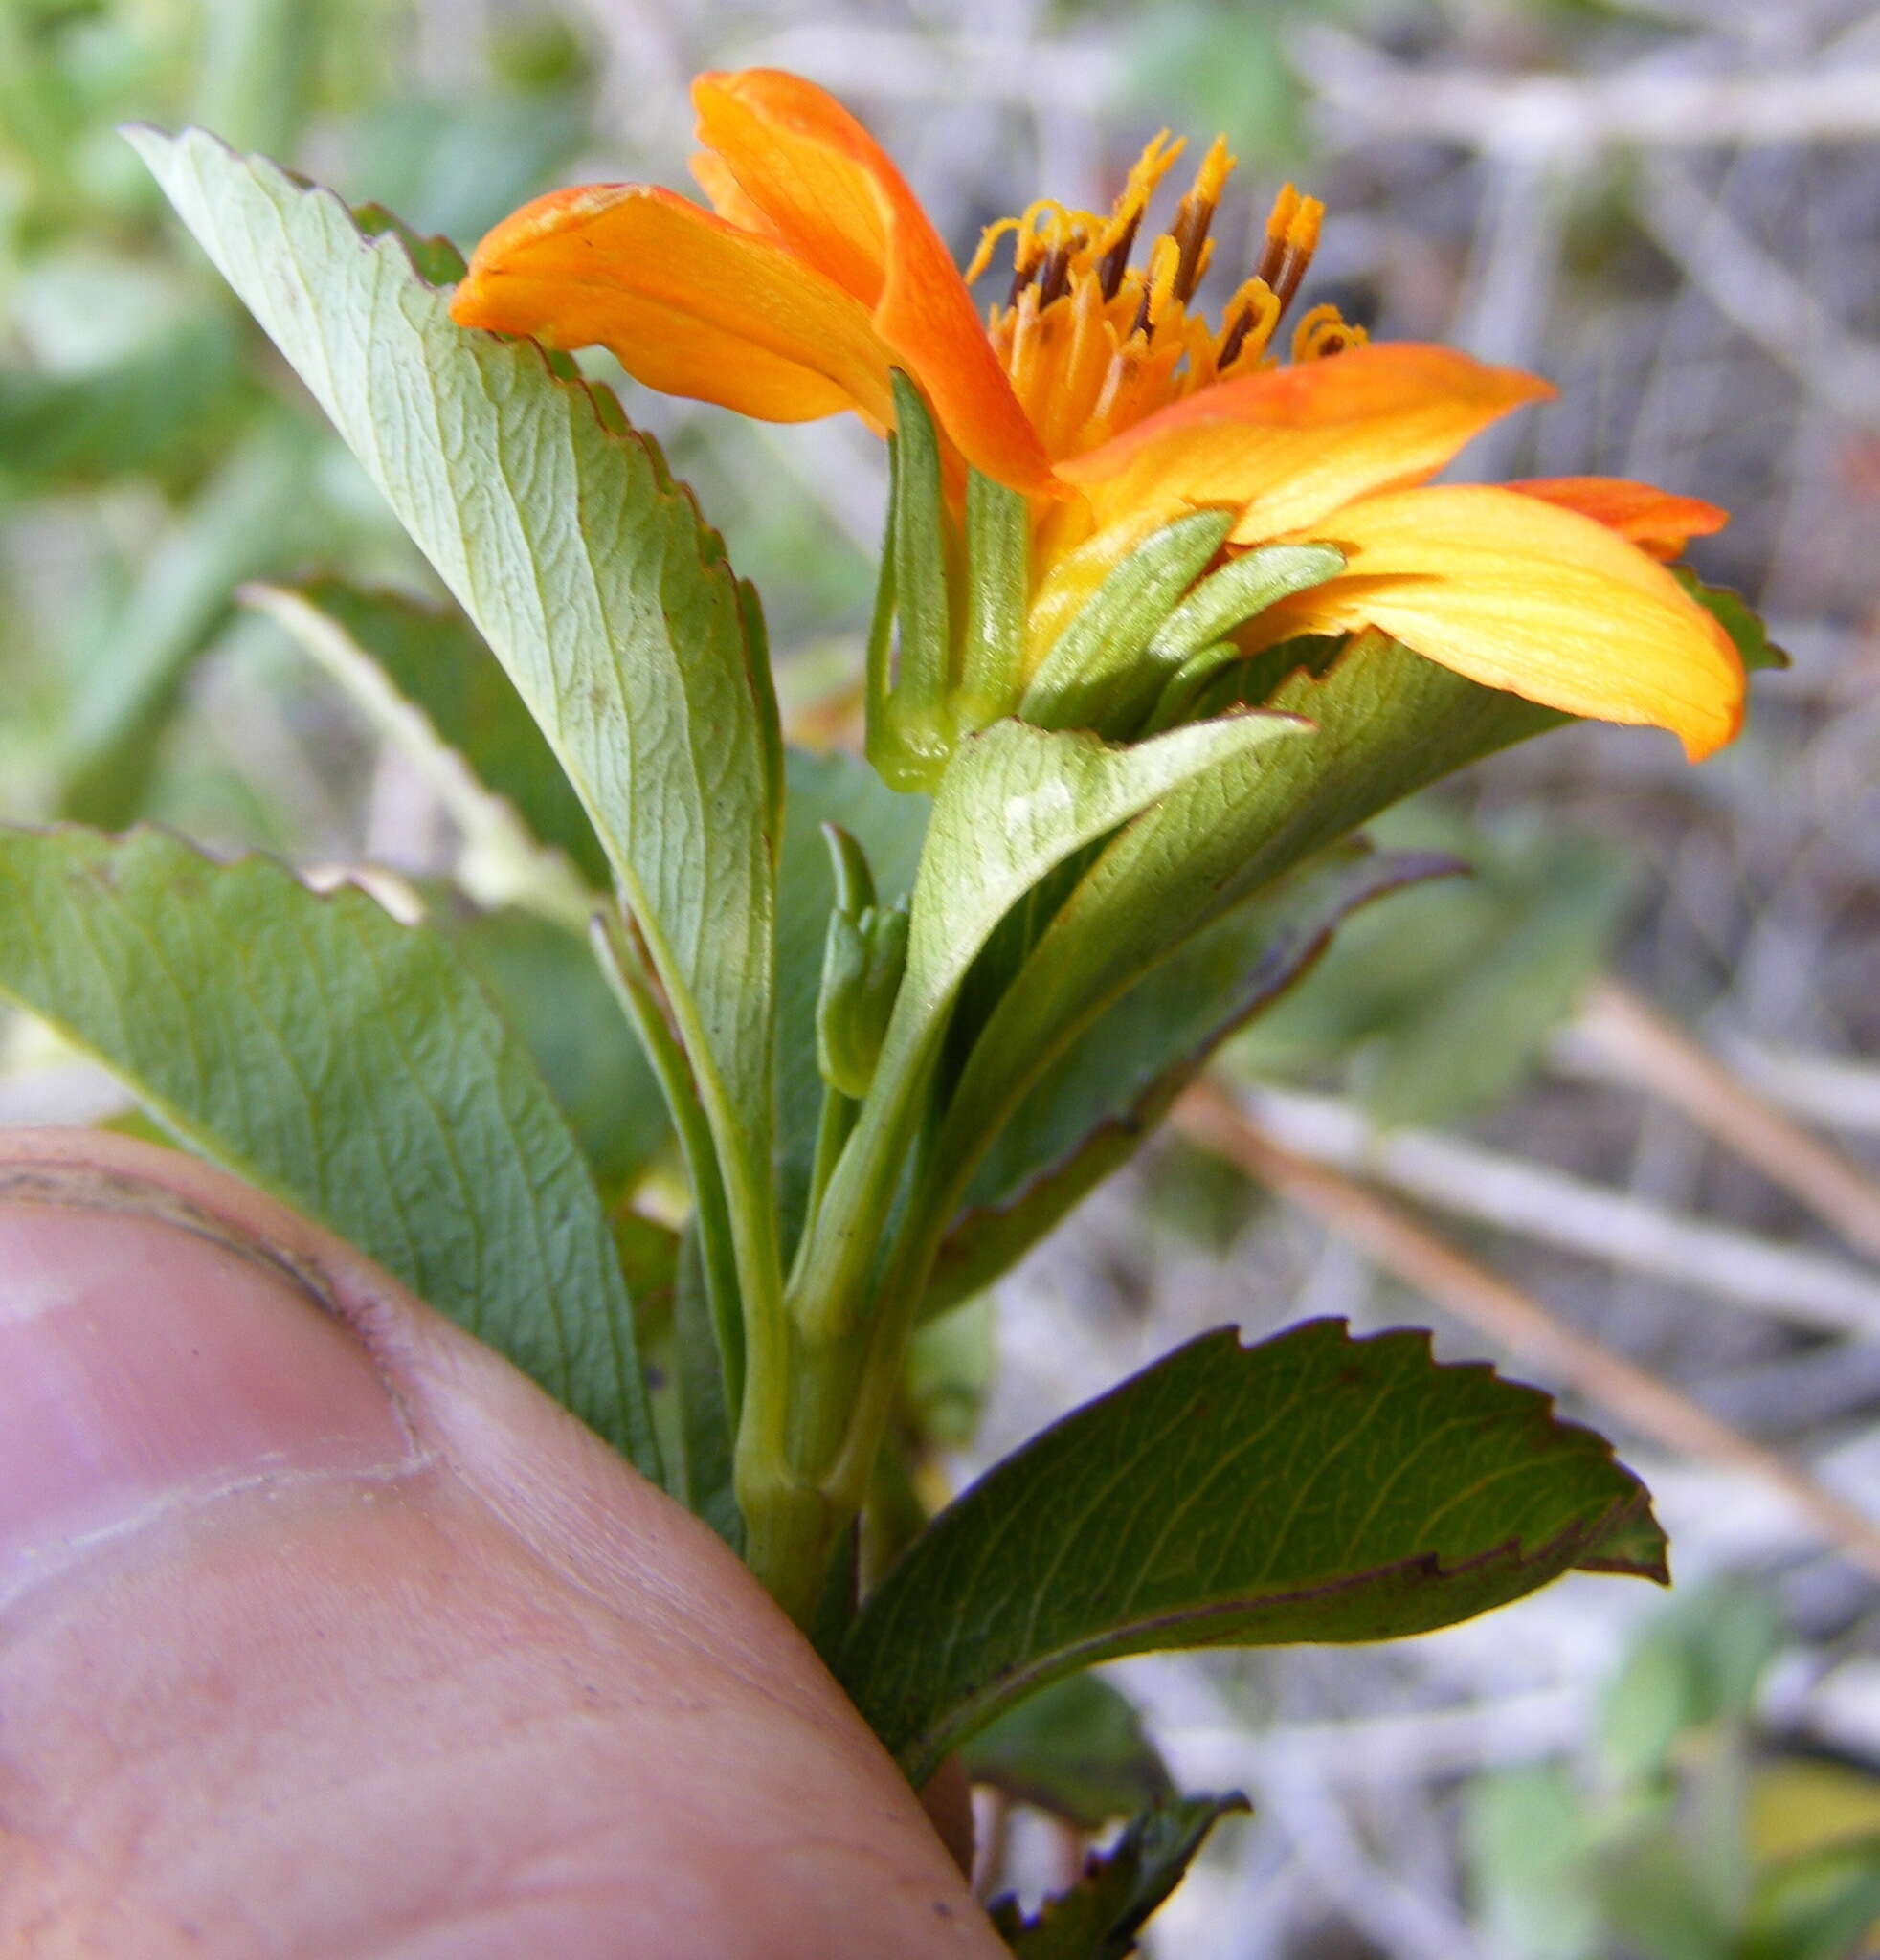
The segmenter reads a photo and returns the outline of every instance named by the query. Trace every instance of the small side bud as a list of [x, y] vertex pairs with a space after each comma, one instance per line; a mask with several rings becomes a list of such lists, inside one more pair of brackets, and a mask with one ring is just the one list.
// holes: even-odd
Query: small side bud
[[839, 909], [832, 911], [825, 945], [824, 966], [817, 1014], [818, 1068], [825, 1081], [839, 1093], [858, 1101], [866, 1094], [874, 1074], [906, 965], [908, 918], [905, 903], [880, 908], [870, 905], [853, 916]]

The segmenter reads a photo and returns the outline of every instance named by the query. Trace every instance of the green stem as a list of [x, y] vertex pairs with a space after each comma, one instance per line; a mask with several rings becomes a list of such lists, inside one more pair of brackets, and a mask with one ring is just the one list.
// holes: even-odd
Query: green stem
[[599, 963], [649, 1058], [674, 1124], [693, 1192], [702, 1265], [728, 1410], [739, 1408], [746, 1369], [746, 1349], [733, 1231], [719, 1158], [692, 1072], [658, 1001], [650, 975], [618, 913], [611, 910], [594, 914], [590, 931]]

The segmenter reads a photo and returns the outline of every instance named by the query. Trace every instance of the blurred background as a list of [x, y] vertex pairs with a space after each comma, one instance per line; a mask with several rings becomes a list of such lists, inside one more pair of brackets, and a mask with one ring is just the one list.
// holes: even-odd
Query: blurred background
[[[1228, 137], [1242, 165], [1218, 226], [1220, 266], [1242, 264], [1276, 184], [1294, 176], [1331, 208], [1308, 299], [1333, 299], [1380, 337], [1442, 340], [1548, 375], [1561, 397], [1478, 442], [1463, 476], [1626, 474], [1727, 503], [1735, 521], [1691, 557], [1762, 609], [1794, 667], [1758, 679], [1749, 734], [1700, 771], [1666, 737], [1582, 726], [1483, 767], [1379, 828], [1465, 857], [1477, 875], [1400, 897], [1355, 922], [1306, 986], [1241, 1038], [1222, 1069], [1246, 1114], [1224, 1147], [1172, 1134], [997, 1290], [926, 1344], [913, 1392], [955, 1480], [1191, 1331], [1234, 1319], [1259, 1334], [1312, 1313], [1433, 1326], [1440, 1354], [1501, 1361], [1610, 1433], [1655, 1491], [1675, 1547], [1676, 1592], [1580, 1576], [1497, 1616], [1400, 1647], [1138, 1660], [1110, 1671], [1146, 1730], [1086, 1722], [1043, 1806], [987, 1789], [981, 1817], [1007, 1883], [1052, 1884], [1152, 1746], [1184, 1787], [1246, 1789], [1256, 1815], [1225, 1826], [1153, 1936], [1164, 1959], [1845, 1960], [1880, 1920], [1880, 11], [1846, 0], [870, 1], [819, 9], [632, 0], [0, 0], [0, 815], [169, 822], [212, 845], [424, 875], [459, 844], [433, 792], [241, 587], [332, 568], [424, 592], [428, 579], [369, 491], [174, 226], [114, 125], [193, 121], [464, 245], [530, 193], [596, 176], [685, 181], [688, 77], [702, 67], [783, 64], [835, 87], [885, 140], [963, 256], [983, 225], [1042, 194], [1101, 206], [1155, 129]], [[847, 719], [881, 522], [883, 457], [857, 426], [771, 430], [623, 388], [765, 594], [788, 712], [803, 739], [827, 740]], [[0, 1120], [107, 1114], [112, 1093], [34, 1027], [0, 1029]]]

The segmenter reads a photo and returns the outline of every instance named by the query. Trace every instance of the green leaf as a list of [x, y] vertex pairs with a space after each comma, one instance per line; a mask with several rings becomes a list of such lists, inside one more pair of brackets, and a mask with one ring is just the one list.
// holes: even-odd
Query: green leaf
[[[773, 886], [780, 771], [772, 684], [749, 595], [651, 443], [606, 426], [588, 389], [554, 377], [533, 345], [459, 328], [393, 237], [368, 244], [331, 193], [301, 189], [265, 160], [240, 160], [200, 131], [172, 140], [139, 128], [129, 136], [197, 238], [313, 392], [506, 670], [556, 753], [602, 842], [683, 1038], [733, 1197], [733, 1217], [757, 1236], [770, 1216]], [[772, 1258], [752, 1237], [753, 1284]]]
[[186, 319], [101, 369], [68, 374], [0, 369], [0, 489], [37, 490], [50, 484], [89, 483], [148, 470], [201, 456], [207, 443], [227, 434], [227, 423], [250, 398], [240, 365], [240, 339], [232, 321], [221, 312]]
[[460, 251], [451, 239], [440, 234], [420, 234], [379, 202], [370, 202], [353, 207], [352, 215], [363, 236], [371, 239], [389, 233], [399, 239], [420, 278], [432, 286], [454, 285], [465, 276], [469, 267]]
[[[1521, 1596], [1576, 1566], [1607, 1564], [1610, 1539], [1649, 1507], [1647, 1494], [1595, 1433], [1558, 1420], [1541, 1392], [1503, 1380], [1485, 1365], [1438, 1366], [1423, 1334], [1405, 1330], [1354, 1341], [1338, 1322], [1312, 1322], [1246, 1349], [1230, 1327], [1202, 1336], [1042, 1433], [945, 1509], [869, 1597], [842, 1650], [837, 1672], [859, 1707], [917, 1786], [965, 1738], [1032, 1689], [1093, 1662], [1157, 1648], [1389, 1639], [1444, 1627]], [[1635, 1570], [1662, 1579], [1659, 1560]]]
[[1473, 1780], [1466, 1789], [1465, 1838], [1478, 1907], [1497, 1952], [1515, 1960], [1598, 1960], [1601, 1916], [1598, 1898], [1589, 1882], [1596, 1840], [1595, 1822], [1586, 1801], [1563, 1765], [1545, 1763], [1489, 1772]]
[[696, 1232], [688, 1230], [683, 1242], [675, 1287], [672, 1345], [673, 1383], [679, 1410], [677, 1447], [667, 1454], [676, 1470], [675, 1493], [742, 1556], [745, 1531], [733, 1486], [734, 1435]]
[[1314, 965], [1346, 917], [1374, 900], [1460, 868], [1436, 853], [1372, 854], [1354, 848], [1337, 851], [1246, 901], [1152, 972], [1073, 1042], [1037, 1084], [993, 1141], [940, 1247], [927, 1307], [932, 1312], [996, 1280], [1084, 1196], [1138, 1150], [1173, 1102], [1226, 1037], [1299, 981]]
[[171, 714], [185, 672], [227, 618], [235, 586], [275, 568], [302, 548], [311, 531], [307, 478], [317, 445], [312, 430], [283, 417], [268, 416], [223, 463], [192, 504], [158, 541], [134, 584], [77, 663], [82, 679], [74, 688], [65, 738], [59, 814], [109, 828], [123, 825], [139, 815], [157, 745]]
[[1137, 1937], [1147, 1922], [1175, 1889], [1215, 1824], [1224, 1815], [1249, 1810], [1245, 1797], [1237, 1794], [1171, 1799], [1137, 1816], [1112, 1847], [1087, 1858], [1083, 1878], [1068, 1891], [1046, 1901], [1035, 1917], [1027, 1919], [1010, 1897], [996, 1901], [991, 1909], [994, 1926], [1019, 1960], [1124, 1960], [1137, 1949]]
[[[1376, 1118], [1386, 1125], [1451, 1123], [1492, 1110], [1526, 1080], [1549, 1039], [1571, 1018], [1606, 963], [1634, 880], [1632, 865], [1593, 839], [1555, 837], [1532, 854], [1484, 894], [1496, 913], [1486, 936], [1445, 984], [1421, 990], [1364, 1059], [1359, 1094]], [[1427, 929], [1435, 924], [1426, 916], [1415, 922]]]
[[620, 1266], [588, 1165], [527, 1053], [440, 933], [398, 924], [357, 888], [315, 896], [275, 862], [253, 858], [219, 866], [165, 834], [141, 830], [119, 841], [64, 829], [0, 832], [0, 993], [45, 1020], [122, 1079], [172, 1136], [330, 1226], [445, 1313], [497, 1348], [654, 1477], [659, 1471]]
[[379, 728], [425, 766], [448, 809], [473, 837], [491, 829], [484, 791], [507, 804], [535, 842], [560, 850], [591, 887], [606, 887], [608, 863], [592, 825], [548, 743], [487, 645], [460, 611], [428, 605], [405, 593], [358, 588], [328, 576], [291, 588], [252, 584], [242, 597], [274, 619], [356, 702]]
[[1790, 667], [1792, 660], [1786, 650], [1769, 640], [1763, 620], [1739, 593], [1726, 588], [1707, 586], [1686, 567], [1673, 567], [1673, 575], [1690, 595], [1711, 612], [1728, 633], [1748, 673]]
[[1009, 1796], [1048, 1811], [1085, 1830], [1095, 1831], [1119, 1816], [1130, 1816], [1175, 1794], [1165, 1764], [1144, 1732], [1137, 1711], [1122, 1694], [1092, 1674], [1067, 1676], [1014, 1707], [971, 1739], [961, 1755], [970, 1781], [994, 1786]]
[[438, 923], [526, 1044], [574, 1132], [601, 1190], [611, 1202], [624, 1192], [670, 1141], [671, 1128], [656, 1079], [594, 958], [587, 936], [522, 908], [510, 907]]
[[1391, 642], [1371, 636], [1354, 643], [1322, 673], [1305, 668], [1272, 690], [1270, 707], [1305, 717], [1317, 731], [1309, 740], [1279, 744], [1197, 776], [1113, 837], [1048, 925], [978, 1035], [934, 1149], [940, 1161], [970, 1161], [1076, 1036], [1126, 991], [1237, 902], [1309, 859], [1387, 806], [1458, 767], [1563, 721], [1559, 714], [1469, 682]]

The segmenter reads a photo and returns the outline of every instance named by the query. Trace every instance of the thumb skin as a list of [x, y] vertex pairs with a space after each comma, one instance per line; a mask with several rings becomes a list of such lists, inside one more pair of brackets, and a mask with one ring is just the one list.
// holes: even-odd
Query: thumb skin
[[607, 1956], [995, 1956], [1003, 1951], [910, 1792], [803, 1640], [724, 1546], [520, 1375], [330, 1235], [223, 1174], [168, 1151], [99, 1134], [39, 1130], [0, 1135], [0, 1951], [35, 1954], [429, 1960]]

